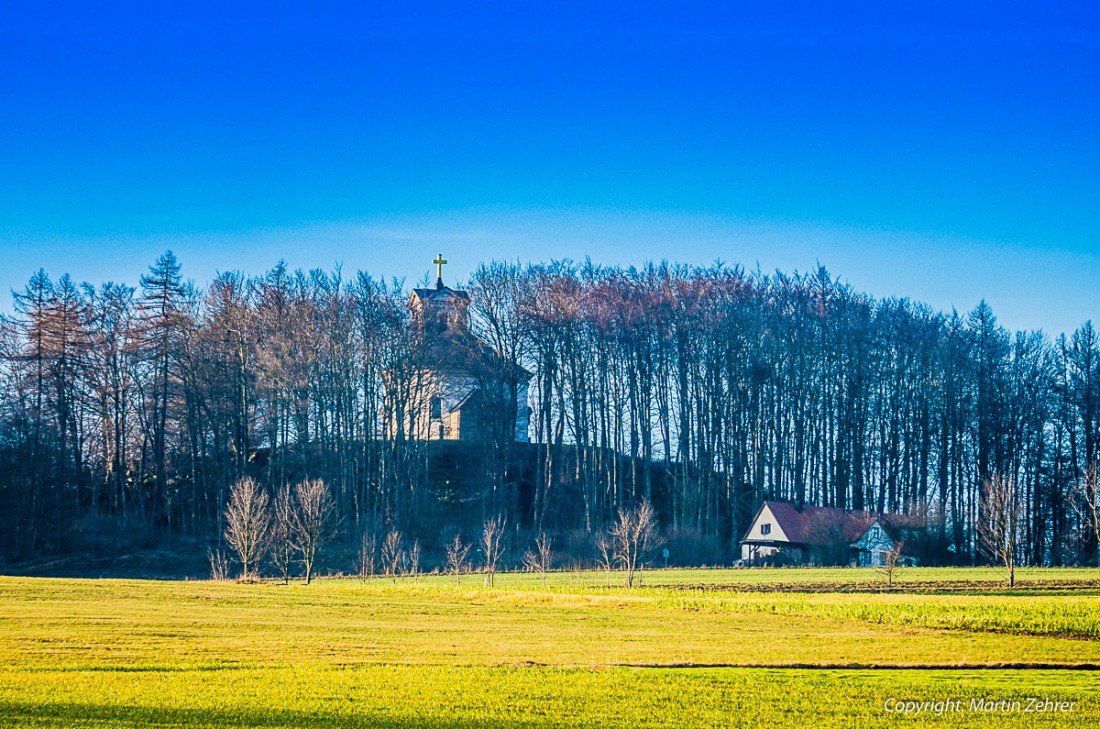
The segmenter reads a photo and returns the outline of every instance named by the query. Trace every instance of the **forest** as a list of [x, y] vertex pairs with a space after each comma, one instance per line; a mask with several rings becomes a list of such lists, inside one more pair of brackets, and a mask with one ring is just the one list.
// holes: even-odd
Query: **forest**
[[[566, 261], [541, 264], [483, 262], [463, 285], [470, 297], [469, 327], [500, 364], [486, 367], [501, 401], [489, 410], [499, 422], [477, 443], [435, 444], [416, 439], [399, 424], [431, 364], [427, 336], [409, 314], [405, 284], [361, 272], [291, 271], [281, 262], [261, 276], [225, 272], [203, 287], [185, 280], [174, 254], [166, 252], [134, 286], [111, 282], [95, 285], [35, 272], [0, 323], [0, 565], [107, 544], [110, 550], [220, 541], [230, 486], [247, 475], [272, 494], [304, 479], [321, 479], [331, 490], [341, 540], [351, 546], [364, 534], [399, 530], [423, 542], [429, 560], [457, 530], [498, 518], [508, 524], [514, 559], [543, 532], [578, 562], [593, 559], [592, 546], [621, 510], [649, 501], [675, 561], [720, 564], [736, 559], [736, 544], [763, 499], [912, 515], [938, 540], [945, 561], [970, 564], [991, 559], [977, 538], [986, 515], [982, 490], [993, 481], [1011, 483], [1020, 565], [1096, 564], [1096, 488], [1086, 478], [1100, 454], [1100, 343], [1091, 322], [1066, 335], [1007, 331], [984, 302], [968, 313], [940, 312], [904, 298], [875, 299], [819, 269], [806, 274], [749, 273], [737, 266], [657, 263], [629, 269]], [[522, 371], [529, 373], [530, 443], [514, 442], [515, 394]], [[465, 469], [462, 493], [440, 471], [443, 460]]]

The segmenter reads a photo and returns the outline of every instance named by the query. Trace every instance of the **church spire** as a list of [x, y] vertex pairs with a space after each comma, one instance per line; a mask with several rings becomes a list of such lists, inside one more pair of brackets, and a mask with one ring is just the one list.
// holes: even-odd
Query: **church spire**
[[447, 260], [443, 259], [442, 254], [438, 253], [436, 259], [431, 262], [437, 266], [437, 280], [435, 288], [440, 291], [444, 286], [442, 278], [442, 266], [447, 263]]

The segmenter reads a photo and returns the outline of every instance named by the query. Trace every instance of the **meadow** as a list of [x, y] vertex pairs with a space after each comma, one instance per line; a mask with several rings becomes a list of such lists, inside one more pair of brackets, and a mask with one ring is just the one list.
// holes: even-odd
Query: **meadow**
[[[1080, 726], [1100, 719], [1100, 578], [1096, 570], [1021, 570], [1015, 590], [1007, 590], [995, 569], [901, 569], [891, 590], [874, 570], [658, 570], [645, 572], [642, 587], [627, 591], [602, 572], [551, 573], [545, 586], [536, 574], [498, 574], [493, 588], [478, 575], [385, 579], [326, 579], [310, 584], [0, 578], [0, 726], [184, 726], [188, 727], [423, 726], [891, 726], [910, 723], [935, 726]], [[958, 699], [965, 709], [936, 714], [934, 702], [917, 717], [884, 710], [888, 699], [932, 702]], [[1075, 703], [1071, 711], [1037, 713], [1025, 711], [1029, 697]], [[974, 698], [997, 703], [1007, 711], [969, 710]]]

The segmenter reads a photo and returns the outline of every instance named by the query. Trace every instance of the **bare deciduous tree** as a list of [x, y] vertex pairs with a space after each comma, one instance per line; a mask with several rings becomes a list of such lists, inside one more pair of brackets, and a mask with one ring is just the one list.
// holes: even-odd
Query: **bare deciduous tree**
[[489, 585], [493, 586], [498, 565], [505, 549], [504, 542], [504, 536], [506, 524], [506, 520], [502, 515], [484, 521], [481, 545], [485, 562], [485, 569]]
[[460, 577], [462, 573], [466, 568], [468, 555], [471, 545], [463, 544], [460, 533], [455, 533], [453, 540], [446, 547], [446, 563], [448, 572], [454, 575], [456, 579], [456, 583], [460, 583]]
[[893, 581], [896, 571], [902, 566], [904, 542], [899, 541], [892, 547], [883, 553], [883, 563], [878, 569], [879, 574], [883, 576], [886, 580], [890, 589], [893, 585]]
[[229, 562], [228, 558], [224, 552], [219, 550], [208, 549], [208, 555], [211, 571], [211, 579], [215, 581], [224, 581], [228, 579], [229, 567]]
[[301, 482], [295, 486], [295, 494], [298, 508], [295, 512], [294, 529], [295, 546], [305, 570], [306, 583], [311, 584], [319, 552], [335, 529], [335, 504], [327, 485], [321, 478]]
[[647, 554], [658, 542], [655, 510], [647, 499], [633, 509], [618, 511], [618, 517], [611, 530], [610, 534], [614, 558], [621, 564], [626, 573], [626, 587], [632, 588], [638, 573], [644, 564]]
[[253, 479], [246, 477], [237, 481], [231, 488], [230, 499], [225, 512], [225, 529], [224, 534], [226, 541], [235, 553], [242, 566], [242, 579], [251, 579], [252, 570], [261, 558], [266, 548], [271, 519], [268, 509], [268, 495]]
[[273, 505], [273, 514], [271, 534], [271, 548], [272, 560], [284, 580], [285, 585], [289, 583], [290, 573], [295, 554], [294, 537], [295, 511], [296, 507], [293, 494], [288, 485], [284, 485], [276, 490]]
[[551, 567], [553, 556], [550, 537], [544, 532], [540, 532], [535, 541], [535, 549], [526, 551], [523, 556], [524, 565], [531, 571], [537, 571], [541, 577], [542, 584], [546, 585], [546, 573]]
[[388, 532], [383, 542], [381, 553], [382, 564], [386, 575], [396, 584], [396, 579], [400, 572], [401, 566], [405, 553], [403, 546], [403, 537], [399, 531], [393, 529]]
[[1020, 502], [1015, 479], [1002, 474], [996, 474], [983, 484], [979, 513], [980, 517], [976, 524], [977, 535], [983, 551], [993, 560], [1001, 563], [1008, 571], [1009, 587], [1014, 587], [1017, 552], [1021, 527], [1020, 512]]
[[615, 554], [611, 539], [609, 535], [601, 533], [596, 539], [595, 544], [599, 565], [605, 571], [606, 581], [606, 587], [610, 589], [610, 574], [615, 561]]
[[367, 529], [361, 534], [358, 554], [356, 559], [358, 572], [360, 577], [365, 578], [373, 576], [375, 571], [375, 566], [377, 551], [377, 538], [373, 530]]
[[414, 581], [418, 581], [420, 562], [422, 554], [422, 548], [418, 539], [415, 539], [408, 550], [408, 566], [409, 574], [413, 576]]

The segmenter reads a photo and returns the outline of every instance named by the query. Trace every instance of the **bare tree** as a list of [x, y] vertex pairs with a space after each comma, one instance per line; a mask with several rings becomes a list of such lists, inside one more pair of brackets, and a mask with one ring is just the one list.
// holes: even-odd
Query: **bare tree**
[[296, 505], [294, 501], [294, 496], [289, 485], [283, 485], [276, 490], [273, 505], [273, 516], [270, 540], [272, 559], [284, 580], [284, 584], [288, 584], [292, 565], [295, 554], [295, 541], [294, 530]]
[[544, 532], [540, 532], [535, 541], [535, 549], [526, 551], [523, 556], [524, 565], [530, 570], [539, 572], [543, 586], [546, 584], [546, 573], [551, 567], [553, 556], [550, 537]]
[[648, 500], [644, 500], [639, 506], [630, 510], [618, 510], [618, 517], [611, 530], [610, 534], [614, 558], [620, 563], [626, 572], [626, 586], [632, 589], [637, 574], [642, 568], [649, 550], [656, 546], [658, 542], [655, 511]]
[[419, 540], [414, 540], [407, 553], [408, 561], [408, 568], [409, 574], [413, 576], [414, 581], [418, 581], [419, 572], [422, 553], [422, 548]]
[[1001, 563], [1009, 571], [1009, 587], [1014, 587], [1017, 550], [1021, 530], [1020, 509], [1020, 502], [1015, 479], [1001, 474], [994, 474], [993, 478], [983, 484], [978, 520], [976, 524], [977, 535], [983, 551], [993, 560]]
[[211, 569], [211, 579], [215, 581], [224, 581], [228, 579], [229, 563], [227, 556], [223, 551], [219, 550], [208, 549], [208, 557]]
[[505, 548], [503, 543], [506, 524], [506, 520], [502, 515], [484, 521], [481, 545], [485, 562], [485, 569], [489, 585], [493, 587], [496, 570]]
[[615, 553], [611, 538], [608, 534], [601, 533], [596, 539], [595, 543], [599, 565], [605, 571], [606, 581], [606, 587], [610, 589], [610, 574], [615, 561]]
[[230, 500], [225, 512], [225, 539], [235, 553], [242, 566], [242, 579], [250, 579], [253, 567], [257, 564], [265, 551], [271, 520], [268, 505], [269, 500], [266, 492], [249, 476], [236, 481], [231, 489]]
[[899, 541], [892, 547], [883, 553], [883, 563], [878, 569], [879, 574], [883, 576], [887, 581], [889, 588], [892, 588], [894, 576], [897, 570], [902, 564], [903, 556], [904, 542]]
[[454, 575], [456, 579], [456, 583], [460, 583], [460, 576], [466, 568], [468, 555], [471, 545], [464, 544], [459, 533], [455, 533], [453, 540], [446, 547], [446, 563], [448, 572]]
[[1086, 469], [1084, 476], [1070, 494], [1068, 500], [1079, 521], [1085, 525], [1093, 542], [1097, 547], [1097, 563], [1100, 567], [1100, 483], [1098, 483], [1098, 474], [1097, 463], [1093, 462]]
[[384, 540], [381, 550], [382, 565], [386, 575], [396, 584], [396, 579], [400, 572], [401, 566], [405, 553], [403, 546], [403, 538], [400, 532], [394, 529], [388, 532]]
[[359, 552], [357, 556], [357, 565], [359, 576], [363, 578], [370, 577], [374, 575], [377, 550], [377, 538], [373, 530], [367, 528], [361, 535], [359, 548]]
[[319, 552], [332, 534], [335, 527], [335, 505], [327, 484], [321, 479], [305, 480], [296, 485], [295, 490], [297, 505], [294, 522], [294, 533], [295, 547], [305, 570], [306, 583], [311, 584]]

